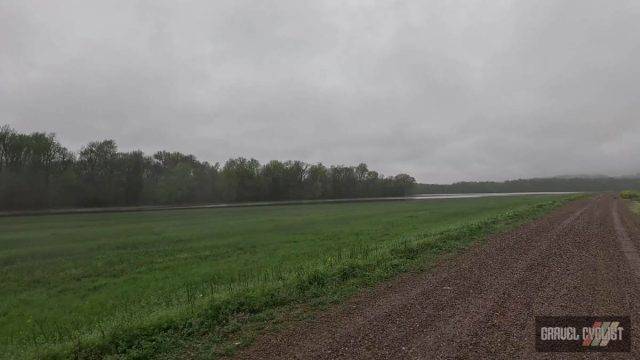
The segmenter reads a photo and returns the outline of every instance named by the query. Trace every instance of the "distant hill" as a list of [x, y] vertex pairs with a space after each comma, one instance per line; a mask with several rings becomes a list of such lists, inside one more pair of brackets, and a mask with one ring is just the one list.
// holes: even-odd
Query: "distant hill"
[[640, 176], [636, 175], [617, 177], [603, 176], [562, 176], [546, 178], [519, 179], [500, 182], [489, 181], [467, 182], [459, 182], [445, 185], [439, 184], [417, 184], [415, 188], [415, 193], [468, 193], [509, 192], [530, 192], [553, 191], [619, 191], [627, 189], [635, 189], [640, 190]]

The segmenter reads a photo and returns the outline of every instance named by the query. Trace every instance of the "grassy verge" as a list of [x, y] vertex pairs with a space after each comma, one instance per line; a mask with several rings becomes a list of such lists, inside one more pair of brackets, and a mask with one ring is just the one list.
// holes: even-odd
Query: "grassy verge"
[[636, 191], [629, 190], [625, 190], [625, 191], [620, 192], [620, 197], [624, 199], [632, 200], [636, 201], [640, 201], [640, 192]]
[[621, 192], [620, 195], [621, 198], [629, 200], [629, 206], [632, 211], [636, 214], [640, 214], [640, 192], [636, 191], [627, 190]]
[[268, 321], [279, 318], [293, 308], [312, 307], [343, 299], [361, 287], [370, 285], [407, 270], [425, 268], [441, 255], [453, 253], [486, 236], [537, 217], [567, 201], [567, 197], [520, 197], [516, 198], [449, 200], [445, 201], [301, 206], [249, 209], [204, 210], [147, 214], [83, 215], [13, 219], [0, 221], [0, 268], [3, 282], [0, 286], [0, 316], [3, 323], [3, 354], [8, 357], [67, 358], [138, 358], [183, 356], [196, 358], [232, 352], [234, 348], [248, 343], [252, 335]]

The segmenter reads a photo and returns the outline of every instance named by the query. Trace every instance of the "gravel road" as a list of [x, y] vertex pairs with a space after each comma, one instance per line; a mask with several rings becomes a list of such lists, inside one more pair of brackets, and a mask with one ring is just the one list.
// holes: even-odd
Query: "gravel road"
[[406, 274], [395, 280], [364, 292], [342, 305], [336, 306], [310, 320], [280, 332], [265, 335], [257, 339], [254, 345], [238, 354], [237, 358], [256, 359], [400, 359], [570, 358], [640, 358], [639, 330], [632, 334], [632, 353], [535, 353], [535, 316], [560, 315], [630, 316], [632, 328], [640, 325], [640, 235], [640, 222], [628, 210], [621, 200], [612, 195], [601, 195], [591, 199], [573, 202], [540, 219], [509, 232], [491, 237], [484, 243], [476, 245], [458, 257], [440, 262], [433, 271], [421, 274]]

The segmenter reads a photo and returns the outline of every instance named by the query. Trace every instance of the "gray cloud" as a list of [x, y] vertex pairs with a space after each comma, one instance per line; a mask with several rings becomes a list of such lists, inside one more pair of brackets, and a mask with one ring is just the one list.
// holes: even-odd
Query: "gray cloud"
[[635, 118], [640, 111], [640, 70], [636, 64], [640, 54], [640, 4], [636, 1], [387, 1], [240, 1], [49, 1], [7, 0], [0, 3], [0, 121], [23, 131], [53, 131], [70, 148], [77, 149], [89, 140], [115, 138], [123, 149], [169, 149], [193, 153], [203, 160], [220, 161], [237, 156], [251, 156], [260, 159], [298, 159], [314, 162], [353, 164], [362, 161], [386, 173], [409, 172], [423, 182], [437, 182], [593, 173], [622, 174], [640, 172], [640, 122]]

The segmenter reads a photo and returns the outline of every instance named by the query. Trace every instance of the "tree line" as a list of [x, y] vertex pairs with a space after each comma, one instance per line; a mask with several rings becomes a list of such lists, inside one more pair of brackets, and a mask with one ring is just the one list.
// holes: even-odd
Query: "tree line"
[[59, 143], [54, 135], [38, 132], [27, 134], [19, 133], [7, 126], [0, 127], [0, 210], [11, 210], [74, 207], [92, 207], [258, 201], [275, 201], [279, 200], [401, 196], [413, 191], [415, 179], [405, 173], [387, 177], [368, 169], [367, 165], [327, 167], [320, 163], [311, 165], [301, 161], [272, 161], [262, 165], [255, 159], [238, 158], [229, 159], [222, 165], [197, 160], [194, 156], [176, 152], [160, 151], [148, 156], [141, 151], [120, 152], [114, 140], [90, 142], [77, 153], [70, 151]]
[[497, 193], [514, 192], [576, 192], [619, 191], [629, 189], [636, 189], [640, 190], [640, 176], [614, 177], [603, 177], [559, 177], [543, 178], [521, 179], [498, 182], [487, 181], [481, 182], [459, 182], [445, 185], [435, 184], [417, 184], [414, 189], [414, 193], [425, 193], [429, 194], [440, 193], [489, 193], [493, 192]]

